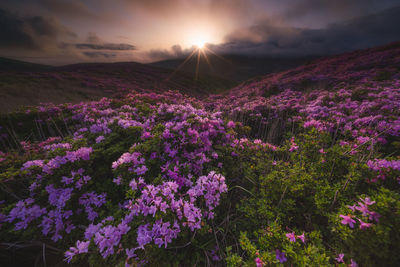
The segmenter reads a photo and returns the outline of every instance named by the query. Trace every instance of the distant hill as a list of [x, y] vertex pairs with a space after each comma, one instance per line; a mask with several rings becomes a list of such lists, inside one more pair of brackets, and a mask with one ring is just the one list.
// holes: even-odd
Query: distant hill
[[[261, 75], [283, 71], [292, 68], [305, 64], [319, 58], [315, 56], [301, 57], [277, 57], [257, 56], [235, 55], [224, 55], [218, 56], [207, 52], [208, 62], [204, 57], [200, 57], [199, 68], [199, 78], [203, 75], [212, 75], [236, 82], [242, 82], [250, 78]], [[193, 57], [182, 65], [185, 59], [186, 58], [166, 60], [148, 64], [150, 65], [165, 68], [176, 69], [182, 64], [180, 70], [194, 74], [196, 71], [197, 61], [197, 57]]]
[[51, 69], [52, 67], [50, 66], [39, 64], [21, 61], [7, 58], [1, 58], [0, 56], [0, 72], [16, 72], [37, 71], [42, 71]]
[[118, 96], [129, 90], [146, 91], [154, 91], [177, 90], [198, 97], [206, 96], [210, 93], [217, 93], [231, 88], [235, 83], [221, 78], [208, 75], [203, 75], [197, 79], [191, 74], [180, 72], [175, 73], [171, 70], [133, 62], [107, 63], [88, 63], [54, 67], [1, 58], [0, 63], [0, 111], [11, 111], [22, 105], [36, 105], [42, 102], [60, 103], [93, 100], [106, 96]]

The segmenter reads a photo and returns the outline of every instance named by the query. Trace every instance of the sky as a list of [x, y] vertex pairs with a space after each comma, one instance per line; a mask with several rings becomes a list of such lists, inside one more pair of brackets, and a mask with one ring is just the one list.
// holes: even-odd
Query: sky
[[145, 63], [186, 56], [200, 43], [206, 43], [206, 47], [218, 54], [237, 54], [242, 55], [283, 57], [317, 55], [328, 55], [370, 47], [400, 40], [400, 0], [206, 0], [0, 0], [0, 56], [45, 64], [60, 65], [81, 62], [102, 62], [135, 61]]

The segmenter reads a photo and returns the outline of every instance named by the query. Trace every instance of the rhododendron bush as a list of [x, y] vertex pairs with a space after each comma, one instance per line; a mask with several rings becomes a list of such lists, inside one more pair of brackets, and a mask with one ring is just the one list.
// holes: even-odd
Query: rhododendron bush
[[[330, 87], [317, 90], [303, 90], [302, 74], [293, 74], [293, 80], [279, 74], [282, 79], [281, 87], [267, 87], [264, 80], [246, 83], [225, 95], [212, 96], [201, 101], [176, 92], [146, 93], [131, 92], [122, 98], [109, 98], [77, 104], [43, 105], [0, 116], [1, 151], [0, 156], [0, 262], [9, 265], [32, 265], [36, 263], [49, 266], [163, 266], [167, 265], [186, 266], [202, 265], [215, 266], [397, 266], [400, 261], [400, 183], [400, 76], [394, 71], [389, 81], [378, 81], [374, 70], [340, 73], [334, 78], [325, 73], [323, 63], [320, 71], [310, 71], [317, 80], [331, 80]], [[267, 82], [278, 82], [272, 75]]]

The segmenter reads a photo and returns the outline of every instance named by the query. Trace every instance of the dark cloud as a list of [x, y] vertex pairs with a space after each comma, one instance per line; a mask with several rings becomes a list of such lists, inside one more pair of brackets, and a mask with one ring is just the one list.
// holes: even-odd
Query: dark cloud
[[149, 12], [154, 14], [163, 15], [177, 10], [177, 7], [181, 6], [184, 2], [181, 0], [129, 0], [122, 0], [125, 2], [131, 7], [134, 9], [140, 9], [143, 11]]
[[155, 15], [163, 17], [166, 16], [175, 16], [178, 14], [184, 14], [191, 11], [195, 13], [209, 13], [217, 16], [226, 15], [233, 17], [242, 17], [248, 15], [248, 13], [253, 7], [253, 1], [245, 0], [121, 0], [126, 2], [130, 7]]
[[332, 1], [310, 0], [304, 0], [298, 1], [290, 1], [291, 3], [287, 5], [288, 9], [285, 9], [284, 16], [286, 18], [300, 18], [309, 17], [322, 20], [325, 19], [339, 20], [348, 19], [369, 14], [388, 8], [395, 6], [399, 2], [396, 0], [338, 0]]
[[106, 58], [104, 59], [116, 58], [117, 56], [117, 54], [115, 53], [106, 52], [90, 51], [86, 51], [82, 53], [89, 58]]
[[221, 53], [249, 53], [279, 55], [321, 55], [337, 53], [384, 44], [390, 42], [396, 41], [400, 39], [400, 7], [396, 7], [382, 11], [376, 14], [356, 18], [345, 22], [328, 25], [326, 28], [320, 29], [297, 28], [275, 23], [276, 22], [267, 19], [259, 22], [250, 27], [236, 31], [226, 36], [224, 44], [211, 46], [212, 48]]
[[133, 45], [121, 43], [108, 43], [100, 44], [82, 43], [78, 43], [80, 44], [75, 44], [76, 48], [80, 49], [84, 49], [103, 50], [122, 50], [120, 51], [129, 50], [136, 50], [136, 47]]
[[149, 58], [154, 61], [159, 60], [171, 58], [180, 58], [185, 57], [193, 50], [191, 49], [184, 49], [179, 45], [175, 45], [168, 49], [160, 49], [150, 50], [147, 54]]
[[96, 33], [90, 32], [87, 38], [86, 43], [82, 43], [74, 44], [74, 45], [77, 49], [92, 50], [116, 50], [123, 51], [132, 50], [136, 50], [136, 46], [130, 44], [122, 43], [111, 43], [103, 41], [102, 39], [98, 37]]
[[0, 9], [0, 48], [16, 48], [40, 50], [44, 48], [44, 46], [57, 45], [57, 38], [64, 36], [72, 37], [76, 37], [76, 35], [65, 27], [58, 23], [55, 19], [38, 16], [26, 17], [18, 17], [4, 10]]
[[86, 4], [79, 0], [69, 1], [71, 0], [36, 0], [43, 3], [43, 7], [54, 14], [60, 14], [66, 17], [77, 18], [85, 18], [98, 19], [101, 17], [94, 13]]
[[11, 10], [15, 12], [31, 13], [50, 14], [58, 18], [81, 19], [104, 19], [104, 15], [101, 16], [95, 12], [81, 0], [36, 0], [1, 0], [3, 9]]

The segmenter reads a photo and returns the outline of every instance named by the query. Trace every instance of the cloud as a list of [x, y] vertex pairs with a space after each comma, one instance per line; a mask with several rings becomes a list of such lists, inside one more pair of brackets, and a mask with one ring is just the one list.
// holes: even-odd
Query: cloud
[[18, 17], [13, 14], [1, 9], [0, 10], [0, 48], [24, 49], [41, 50], [49, 46], [57, 46], [57, 41], [59, 37], [69, 37], [75, 38], [77, 35], [65, 27], [52, 18], [47, 18], [40, 16], [22, 17]]
[[15, 12], [24, 12], [46, 15], [50, 14], [55, 17], [60, 18], [60, 17], [70, 19], [104, 19], [104, 15], [100, 15], [95, 12], [86, 4], [80, 0], [75, 0], [71, 1], [67, 0], [22, 0], [14, 1], [16, 0], [2, 0], [3, 9], [11, 10]]
[[88, 57], [93, 59], [94, 58], [106, 58], [104, 59], [116, 58], [117, 56], [117, 54], [115, 53], [104, 52], [92, 51], [87, 51], [83, 52], [83, 54]]
[[221, 45], [213, 45], [211, 48], [221, 53], [247, 53], [277, 55], [324, 55], [337, 53], [384, 44], [390, 42], [396, 41], [400, 39], [400, 15], [400, 7], [395, 7], [375, 14], [364, 16], [350, 20], [341, 23], [331, 24], [324, 28], [320, 29], [298, 28], [285, 24], [277, 23], [271, 20], [267, 19], [260, 21], [249, 27], [232, 32], [225, 37], [225, 42]]
[[394, 6], [399, 3], [395, 0], [338, 0], [332, 1], [310, 0], [303, 0], [299, 1], [290, 1], [292, 2], [284, 12], [284, 17], [289, 18], [295, 18], [314, 17], [320, 19], [332, 19], [339, 20], [348, 19], [365, 15], [383, 10]]
[[90, 32], [87, 38], [86, 43], [78, 43], [73, 45], [78, 49], [87, 50], [112, 50], [121, 51], [136, 50], [136, 46], [130, 44], [122, 43], [111, 43], [103, 41], [102, 39], [98, 37], [96, 33]]
[[157, 49], [151, 50], [147, 53], [147, 57], [151, 58], [149, 59], [153, 61], [154, 61], [172, 58], [182, 58], [187, 56], [194, 49], [184, 49], [179, 45], [174, 45], [169, 49]]
[[127, 50], [136, 50], [136, 47], [133, 45], [121, 43], [108, 43], [100, 44], [82, 43], [77, 43], [79, 44], [75, 44], [76, 48], [80, 49], [84, 49], [103, 50], [120, 50], [122, 51]]
[[86, 4], [79, 0], [69, 1], [71, 0], [39, 0], [42, 4], [44, 8], [51, 12], [55, 14], [59, 14], [66, 17], [75, 18], [83, 18], [98, 19], [101, 17], [96, 14], [91, 10], [89, 8]]

